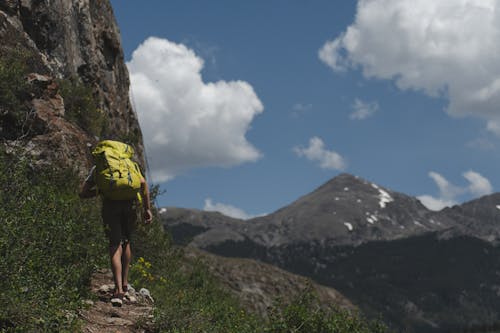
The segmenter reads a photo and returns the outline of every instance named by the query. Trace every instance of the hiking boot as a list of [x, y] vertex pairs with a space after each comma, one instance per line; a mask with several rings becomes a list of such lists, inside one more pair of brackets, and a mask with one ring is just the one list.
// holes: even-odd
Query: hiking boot
[[117, 293], [119, 294], [114, 294], [112, 298], [111, 299], [111, 304], [116, 307], [121, 307], [123, 305], [123, 301], [124, 295], [123, 293]]

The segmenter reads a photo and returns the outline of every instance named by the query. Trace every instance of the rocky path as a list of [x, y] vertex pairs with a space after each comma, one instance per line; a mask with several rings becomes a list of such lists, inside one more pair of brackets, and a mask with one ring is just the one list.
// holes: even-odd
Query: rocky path
[[129, 291], [130, 299], [124, 299], [124, 304], [120, 307], [113, 307], [110, 302], [114, 286], [110, 270], [101, 270], [93, 274], [91, 285], [91, 289], [96, 298], [88, 301], [88, 308], [81, 310], [79, 315], [83, 322], [82, 332], [87, 333], [146, 333], [151, 331], [152, 322], [153, 298], [147, 296], [145, 292], [141, 293], [132, 289]]

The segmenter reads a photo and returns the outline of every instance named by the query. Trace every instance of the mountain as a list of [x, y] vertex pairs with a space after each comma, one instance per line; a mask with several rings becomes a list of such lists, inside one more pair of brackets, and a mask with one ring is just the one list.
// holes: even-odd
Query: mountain
[[174, 238], [179, 240], [193, 237], [192, 244], [200, 247], [213, 246], [228, 241], [241, 241], [245, 240], [266, 248], [284, 246], [290, 244], [302, 243], [329, 242], [338, 245], [358, 245], [371, 241], [399, 239], [439, 230], [444, 230], [457, 225], [454, 221], [438, 215], [424, 207], [418, 199], [385, 188], [349, 174], [341, 174], [309, 194], [305, 195], [289, 205], [271, 214], [245, 221], [230, 218], [216, 212], [206, 212], [170, 207], [167, 214], [162, 216], [164, 222], [174, 234]]
[[497, 279], [500, 274], [500, 250], [497, 246], [500, 218], [500, 194], [494, 194], [438, 212], [428, 210], [416, 199], [348, 174], [341, 174], [309, 194], [269, 215], [245, 221], [225, 217], [221, 214], [183, 209], [169, 208], [162, 218], [166, 228], [172, 232], [174, 240], [204, 249], [218, 255], [256, 259], [309, 278], [321, 284], [335, 288], [348, 298], [366, 314], [375, 317], [381, 314], [386, 322], [396, 329], [412, 332], [455, 332], [473, 325], [492, 325], [500, 321], [500, 284]]
[[463, 204], [459, 206], [454, 206], [450, 208], [446, 208], [438, 213], [436, 218], [444, 223], [449, 223], [454, 224], [454, 228], [443, 235], [450, 235], [463, 234], [470, 235], [491, 243], [497, 245], [500, 238], [500, 193], [495, 193]]

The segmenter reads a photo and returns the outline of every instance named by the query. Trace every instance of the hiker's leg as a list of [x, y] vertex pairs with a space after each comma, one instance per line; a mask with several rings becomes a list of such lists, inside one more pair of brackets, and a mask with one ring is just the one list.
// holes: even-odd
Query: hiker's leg
[[111, 265], [115, 287], [115, 293], [122, 293], [122, 263], [121, 259], [123, 252], [121, 244], [121, 236], [122, 232], [121, 219], [121, 214], [119, 202], [104, 199], [103, 202], [103, 208], [102, 215], [106, 234], [109, 240], [109, 246]]
[[128, 276], [131, 259], [132, 256], [131, 251], [130, 242], [126, 241], [122, 246], [122, 251], [123, 251], [121, 259], [122, 267], [122, 286], [128, 286]]
[[110, 251], [111, 263], [114, 281], [115, 283], [115, 293], [119, 294], [123, 293], [122, 284], [122, 271], [123, 273], [122, 264], [122, 257], [123, 251], [122, 246], [118, 245], [119, 246], [110, 246]]
[[122, 238], [123, 242], [122, 249], [123, 247], [122, 264], [122, 280], [123, 286], [128, 286], [128, 277], [129, 269], [132, 257], [130, 242], [133, 232], [136, 228], [137, 218], [137, 211], [135, 199], [126, 203], [123, 208], [125, 212], [126, 217], [122, 226]]

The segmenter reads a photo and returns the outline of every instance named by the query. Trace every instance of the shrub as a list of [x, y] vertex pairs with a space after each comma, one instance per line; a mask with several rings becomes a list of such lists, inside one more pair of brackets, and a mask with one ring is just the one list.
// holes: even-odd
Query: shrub
[[284, 305], [281, 301], [277, 300], [276, 304], [270, 311], [270, 319], [264, 331], [267, 333], [306, 333], [314, 332], [321, 333], [383, 333], [388, 331], [387, 327], [379, 321], [369, 321], [363, 318], [358, 314], [352, 314], [342, 309], [335, 307], [326, 308], [321, 308], [316, 294], [312, 290], [312, 288], [308, 288], [301, 294], [289, 305]]
[[9, 139], [13, 139], [22, 135], [22, 129], [28, 110], [25, 104], [28, 92], [28, 84], [26, 80], [26, 76], [28, 72], [28, 67], [25, 60], [27, 56], [25, 53], [19, 50], [13, 50], [8, 53], [0, 57], [0, 132], [2, 137]]
[[70, 121], [74, 123], [92, 135], [99, 137], [105, 132], [108, 126], [108, 116], [99, 108], [93, 93], [92, 88], [82, 83], [76, 78], [58, 80], [59, 87], [59, 91], [64, 100], [65, 108], [65, 117]]
[[94, 202], [81, 202], [77, 195], [78, 182], [72, 172], [63, 170], [35, 170], [29, 162], [10, 159], [0, 152], [0, 180], [3, 188], [0, 194], [0, 282], [0, 331], [24, 332], [28, 331], [45, 332], [74, 332], [78, 324], [74, 312], [78, 308], [80, 300], [88, 291], [90, 275], [93, 270], [104, 263], [105, 243], [99, 222], [99, 213]]

